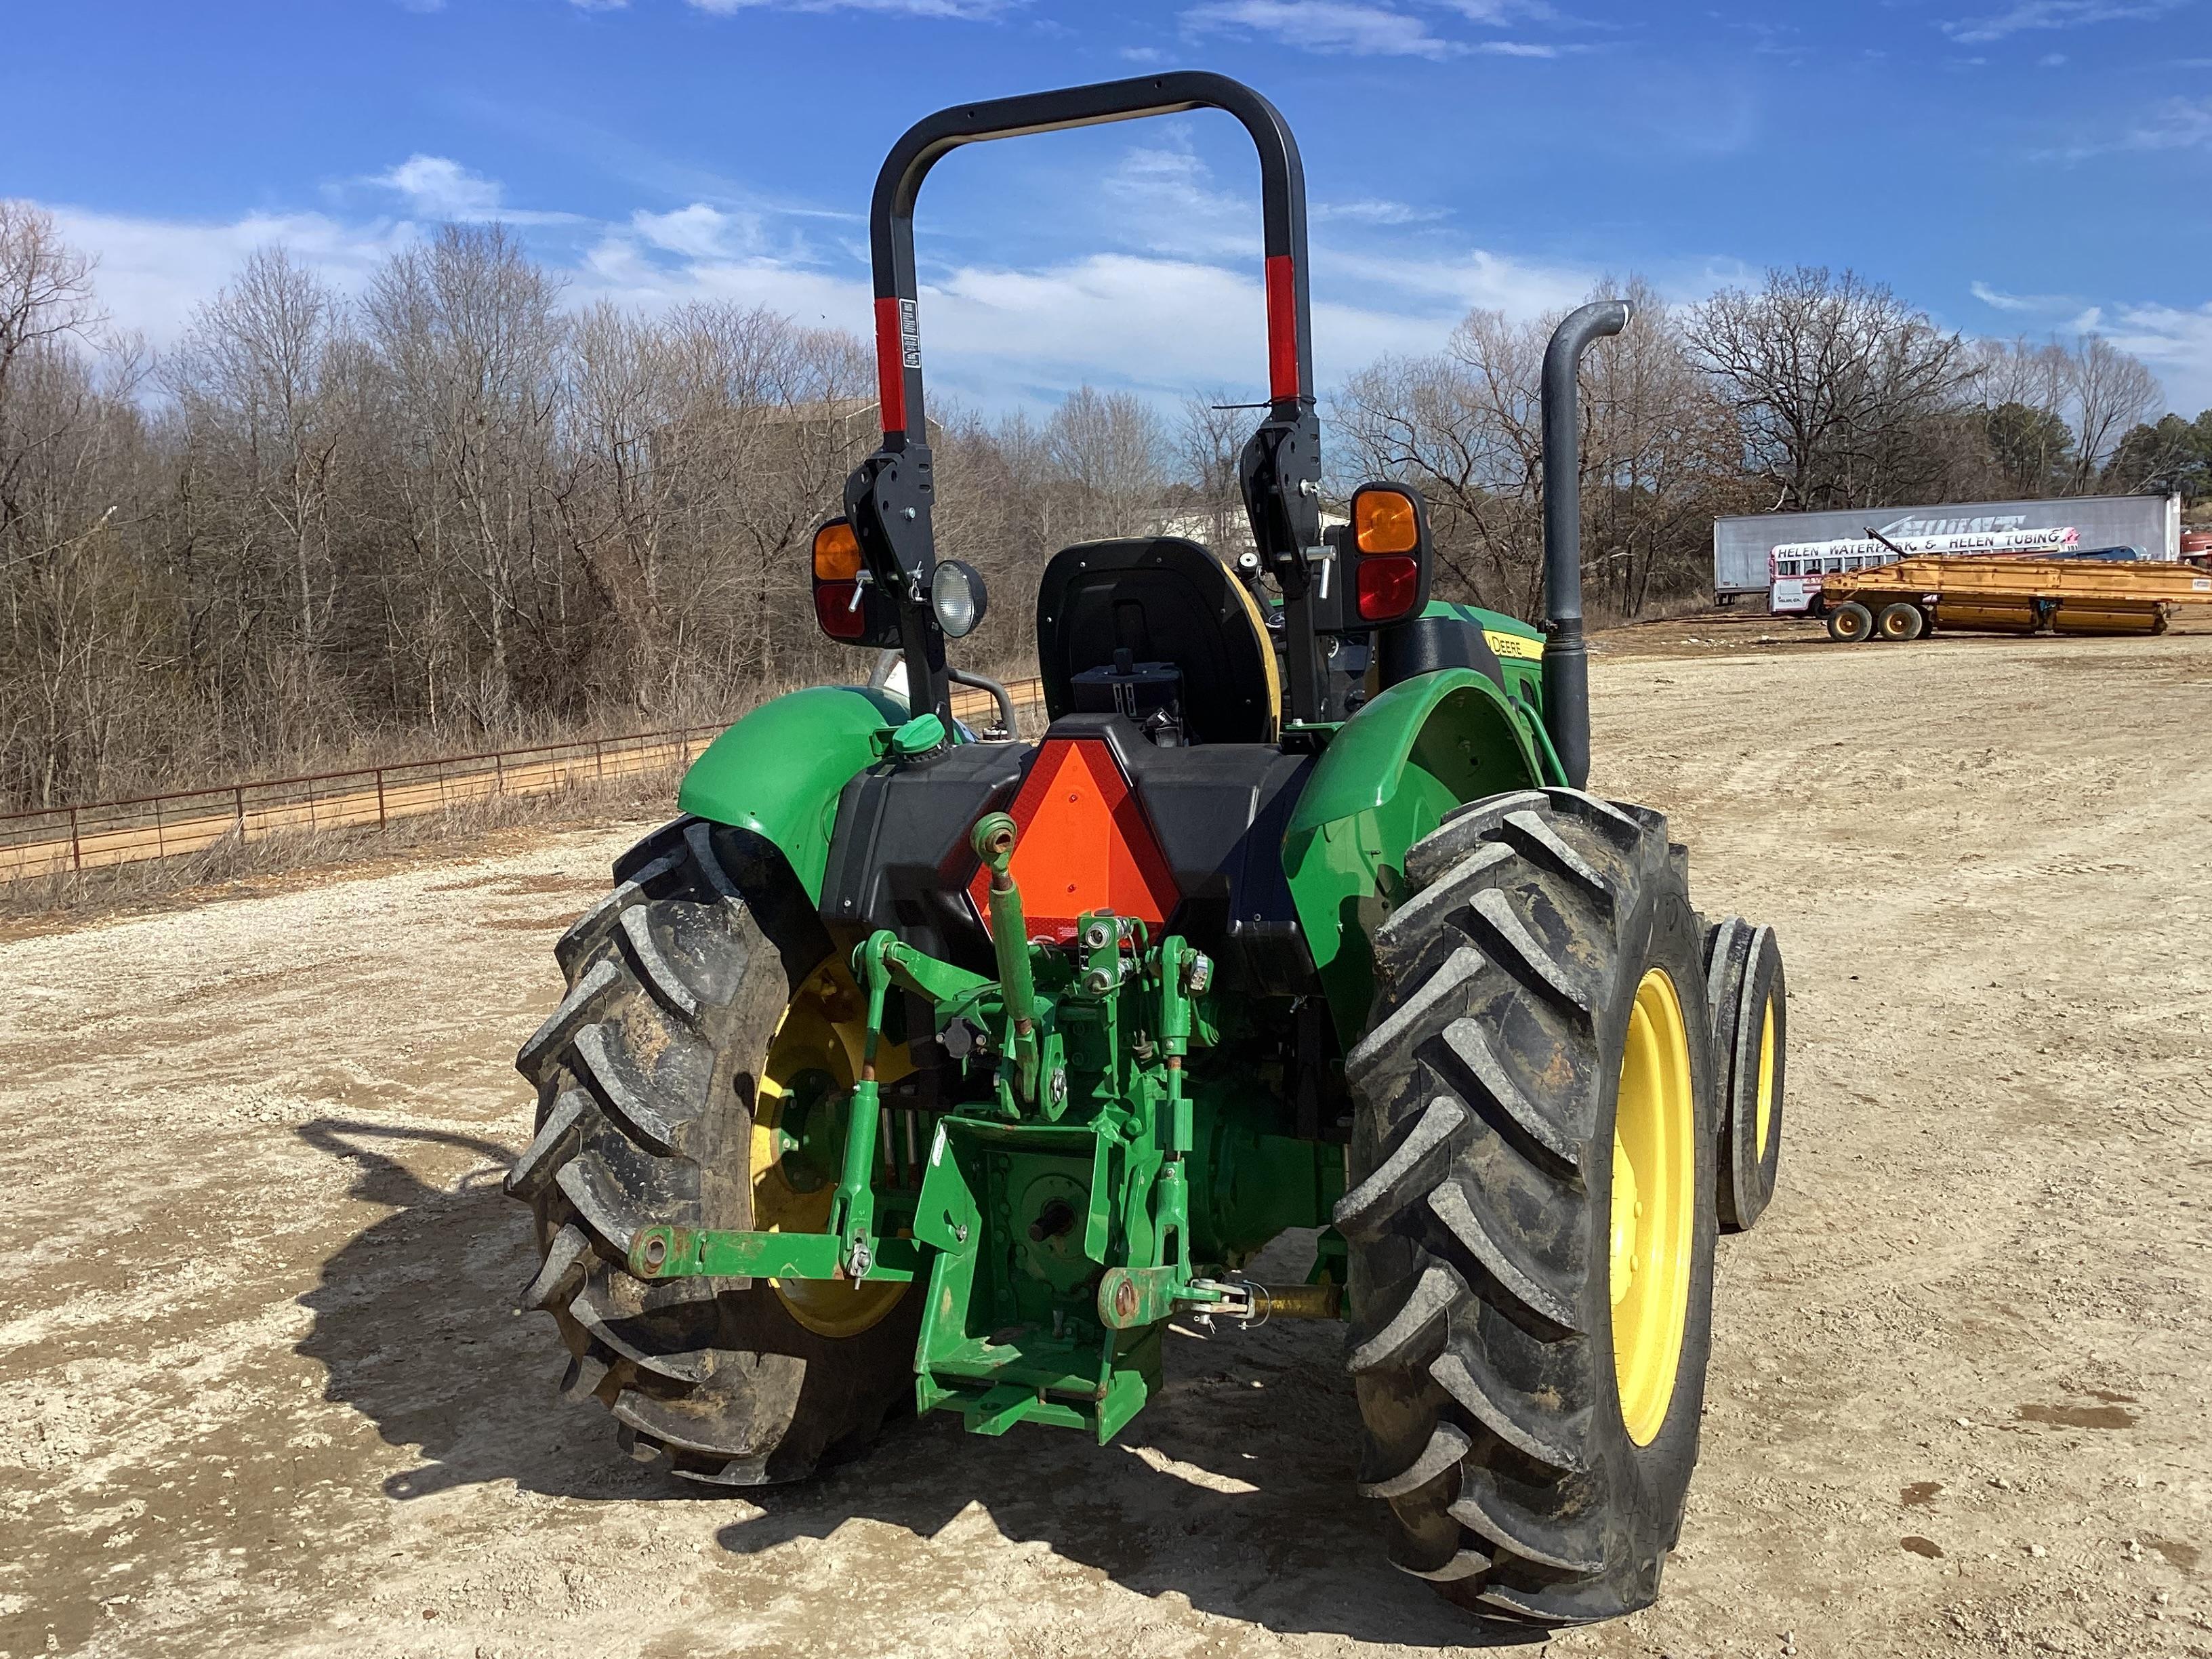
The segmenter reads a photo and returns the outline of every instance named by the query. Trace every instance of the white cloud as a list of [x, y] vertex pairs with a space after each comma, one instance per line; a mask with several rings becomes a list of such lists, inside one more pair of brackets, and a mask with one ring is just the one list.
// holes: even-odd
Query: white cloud
[[2070, 296], [2012, 294], [1997, 289], [1985, 282], [1976, 280], [1969, 284], [1972, 295], [1984, 304], [1999, 310], [2012, 313], [2050, 314], [2066, 311], [2080, 302]]
[[2212, 98], [2191, 99], [2177, 97], [2164, 100], [2117, 138], [2085, 142], [2062, 149], [2036, 152], [2034, 159], [2076, 161], [2122, 152], [2157, 152], [2212, 147]]
[[498, 210], [501, 186], [447, 158], [419, 154], [367, 181], [401, 194], [416, 211], [437, 218], [471, 219], [489, 217]]
[[2160, 304], [2120, 305], [2101, 319], [2101, 331], [2113, 344], [2142, 357], [2162, 378], [2172, 409], [2185, 414], [2212, 408], [2212, 302], [2192, 308]]
[[61, 206], [51, 209], [65, 241], [97, 257], [94, 284], [100, 300], [118, 327], [143, 331], [157, 348], [179, 337], [197, 306], [214, 297], [254, 249], [279, 243], [343, 293], [359, 293], [378, 264], [419, 236], [415, 226], [383, 220], [349, 225], [320, 214], [252, 214], [227, 223], [138, 218]]
[[427, 219], [459, 222], [484, 222], [495, 220], [515, 225], [574, 223], [578, 215], [520, 210], [504, 206], [502, 185], [449, 158], [418, 153], [383, 173], [360, 181], [400, 196], [410, 212]]
[[2157, 150], [2212, 146], [2212, 99], [2191, 100], [2177, 98], [2166, 100], [2155, 110], [2148, 120], [2130, 130], [2125, 143], [2128, 149]]
[[1188, 151], [1165, 146], [1132, 146], [1100, 183], [1101, 194], [1115, 206], [1114, 233], [1154, 252], [1184, 257], [1259, 258], [1262, 251], [1261, 211], [1256, 196], [1216, 191], [1210, 169], [1200, 157]]
[[1164, 50], [1153, 47], [1126, 47], [1120, 50], [1118, 56], [1128, 62], [1146, 64], [1158, 64], [1166, 61], [1168, 55]]
[[2006, 10], [1984, 16], [1947, 21], [1940, 26], [1954, 40], [1963, 44], [1993, 42], [2021, 32], [2073, 28], [2117, 21], [2153, 19], [2173, 10], [2186, 0], [2021, 0]]
[[[1018, 269], [973, 261], [926, 267], [921, 309], [933, 384], [990, 409], [1043, 400], [1083, 380], [1132, 386], [1173, 397], [1200, 383], [1261, 389], [1266, 357], [1257, 206], [1241, 192], [1219, 191], [1201, 159], [1175, 147], [1172, 128], [1166, 144], [1128, 149], [1097, 194], [1073, 210], [1078, 234], [1087, 212], [1121, 245], [1097, 256]], [[802, 211], [695, 200], [667, 210], [639, 210], [609, 223], [543, 215], [589, 227], [586, 239], [546, 238], [535, 247], [576, 307], [603, 299], [651, 310], [698, 299], [771, 307], [806, 323], [868, 334], [872, 305], [864, 247], [811, 246], [800, 233]], [[1436, 224], [1442, 213], [1381, 197], [1317, 204], [1316, 225], [1347, 227], [1312, 244], [1318, 374], [1328, 386], [1382, 353], [1435, 350], [1468, 307], [1498, 308], [1519, 319], [1568, 305], [1587, 293], [1593, 273], [1530, 263], [1449, 239]], [[255, 247], [280, 241], [345, 292], [359, 293], [379, 262], [420, 240], [429, 216], [507, 217], [497, 185], [442, 158], [417, 156], [384, 174], [379, 183], [419, 212], [348, 222], [328, 215], [249, 216], [217, 226], [64, 211], [64, 234], [101, 258], [99, 289], [118, 321], [168, 343]]]
[[2053, 69], [2064, 66], [2069, 60], [2068, 55], [2063, 52], [2053, 52], [2045, 54], [2038, 59], [2038, 67]]
[[1310, 219], [1316, 223], [1340, 221], [1380, 226], [1432, 222], [1449, 217], [1446, 210], [1418, 208], [1410, 204], [1389, 199], [1372, 198], [1336, 203], [1314, 203], [1310, 205]]
[[1437, 60], [1454, 54], [1455, 44], [1433, 33], [1422, 20], [1383, 8], [1340, 0], [1216, 0], [1183, 12], [1182, 21], [1195, 33], [1241, 29], [1278, 35], [1286, 43], [1318, 53], [1343, 52], [1353, 55], [1416, 56]]
[[631, 222], [637, 234], [653, 247], [690, 258], [709, 259], [727, 258], [742, 253], [758, 252], [763, 243], [758, 216], [726, 212], [702, 203], [695, 203], [678, 210], [658, 214], [641, 210], [633, 214]]
[[1324, 245], [1314, 252], [1315, 270], [1326, 273], [1332, 285], [1371, 293], [1395, 291], [1409, 311], [1441, 321], [1438, 342], [1468, 309], [1497, 310], [1522, 321], [1577, 302], [1587, 295], [1596, 274], [1587, 270], [1537, 264], [1476, 247], [1436, 258], [1407, 258], [1395, 252], [1357, 252]]

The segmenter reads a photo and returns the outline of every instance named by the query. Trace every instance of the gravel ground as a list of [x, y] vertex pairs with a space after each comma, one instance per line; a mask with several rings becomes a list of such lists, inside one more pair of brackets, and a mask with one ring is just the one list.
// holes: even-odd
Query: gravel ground
[[[507, 836], [444, 864], [308, 874], [223, 902], [0, 942], [0, 1653], [525, 1656], [1370, 1655], [1482, 1645], [1484, 1633], [1382, 1562], [1376, 1515], [1350, 1494], [1357, 1430], [1335, 1331], [1298, 1325], [1171, 1340], [1169, 1392], [1108, 1449], [1044, 1429], [968, 1442], [949, 1419], [897, 1430], [870, 1460], [812, 1485], [735, 1497], [674, 1488], [619, 1455], [601, 1412], [561, 1402], [550, 1328], [507, 1310], [530, 1267], [525, 1216], [497, 1192], [529, 1113], [509, 1058], [558, 989], [547, 947], [641, 825], [617, 831]], [[2138, 641], [1929, 641], [1907, 647], [1760, 644], [1764, 619], [1631, 631], [1596, 661], [1598, 787], [1669, 811], [1702, 906], [1776, 922], [1790, 964], [1792, 1047], [1783, 1188], [1755, 1233], [1723, 1242], [1705, 1454], [1660, 1606], [1628, 1620], [1550, 1638], [1554, 1655], [2212, 1654], [2212, 1435], [2208, 1435], [2212, 872], [2202, 858], [2212, 812], [2212, 633]]]

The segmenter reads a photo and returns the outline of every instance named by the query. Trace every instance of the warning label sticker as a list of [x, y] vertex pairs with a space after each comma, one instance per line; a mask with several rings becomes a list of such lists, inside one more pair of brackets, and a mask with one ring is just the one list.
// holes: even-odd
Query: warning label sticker
[[901, 299], [900, 305], [902, 364], [907, 368], [919, 368], [921, 362], [919, 339], [917, 304], [914, 300]]

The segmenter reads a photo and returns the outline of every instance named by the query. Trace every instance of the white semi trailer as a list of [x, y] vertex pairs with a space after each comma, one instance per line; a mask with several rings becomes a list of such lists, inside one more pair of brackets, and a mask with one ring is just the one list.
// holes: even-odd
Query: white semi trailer
[[[1790, 548], [1797, 561], [1819, 557], [1821, 568], [1795, 574], [1826, 574], [1829, 558], [1886, 561], [1887, 551], [1876, 539], [1918, 550], [1934, 550], [1938, 538], [1962, 538], [1954, 550], [1970, 555], [2021, 553], [2027, 556], [2129, 547], [2148, 560], [2172, 560], [2180, 556], [2180, 503], [2178, 496], [2133, 495], [2071, 497], [1911, 506], [1868, 506], [1796, 513], [1776, 513], [1717, 519], [1714, 522], [1714, 593], [1718, 603], [1771, 592], [1777, 553]], [[2035, 539], [2054, 528], [2072, 528], [2078, 535], [2075, 549], [2051, 548]], [[1996, 538], [2024, 533], [2035, 545], [2007, 549]]]

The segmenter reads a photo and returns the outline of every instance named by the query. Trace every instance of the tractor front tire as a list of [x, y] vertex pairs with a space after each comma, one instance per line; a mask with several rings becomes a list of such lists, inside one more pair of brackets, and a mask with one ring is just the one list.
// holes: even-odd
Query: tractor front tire
[[1492, 798], [1453, 814], [1407, 857], [1408, 895], [1374, 934], [1381, 986], [1369, 1030], [1346, 1060], [1355, 1103], [1351, 1188], [1334, 1217], [1351, 1245], [1352, 1369], [1367, 1434], [1360, 1490], [1390, 1504], [1393, 1561], [1476, 1613], [1555, 1626], [1616, 1617], [1651, 1603], [1679, 1530], [1698, 1448], [1709, 1346], [1714, 1236], [1714, 1089], [1700, 932], [1661, 815], [1558, 789]]
[[646, 1283], [625, 1270], [633, 1237], [648, 1224], [744, 1230], [754, 1224], [754, 1106], [773, 1047], [803, 987], [823, 982], [830, 946], [813, 908], [778, 851], [750, 833], [687, 817], [647, 836], [615, 864], [615, 885], [555, 945], [568, 992], [516, 1058], [518, 1068], [538, 1090], [535, 1135], [507, 1177], [507, 1192], [532, 1206], [541, 1264], [520, 1304], [551, 1314], [570, 1356], [562, 1394], [597, 1399], [612, 1413], [625, 1450], [692, 1480], [750, 1486], [802, 1478], [823, 1462], [863, 1449], [890, 1412], [909, 1399], [921, 1297], [912, 1295], [830, 1335], [802, 1322], [769, 1281], [688, 1278]]

